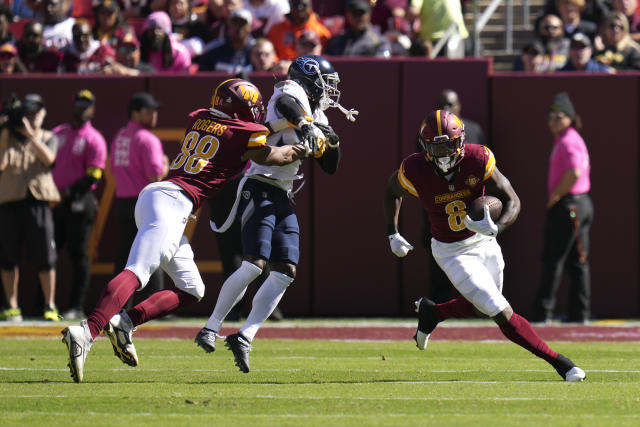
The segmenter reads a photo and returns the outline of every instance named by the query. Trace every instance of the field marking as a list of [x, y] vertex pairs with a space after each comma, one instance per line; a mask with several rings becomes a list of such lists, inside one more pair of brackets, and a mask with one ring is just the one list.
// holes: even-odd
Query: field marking
[[[207, 418], [217, 417], [232, 418], [239, 418], [243, 419], [256, 417], [265, 418], [353, 418], [362, 419], [363, 414], [345, 413], [293, 414], [289, 413], [263, 414], [246, 414], [236, 415], [225, 413], [210, 412], [197, 414], [189, 413], [157, 413], [133, 412], [127, 413], [119, 412], [117, 416], [138, 417], [148, 417], [152, 416], [161, 417], [177, 417], [184, 418], [188, 417]], [[451, 417], [466, 418], [489, 417], [495, 420], [495, 414], [462, 414], [458, 412], [448, 412], [440, 410], [438, 414], [428, 413], [385, 413], [383, 417], [408, 417], [433, 418]], [[100, 412], [90, 411], [86, 412], [42, 411], [3, 411], [3, 415], [13, 414], [22, 416], [29, 415], [66, 416], [72, 415], [93, 416], [113, 416], [112, 412]], [[592, 418], [596, 419], [609, 418], [615, 419], [624, 418], [629, 418], [633, 419], [640, 418], [640, 414], [597, 414], [581, 413], [574, 416], [577, 418]], [[520, 418], [525, 417], [530, 418], [534, 417], [557, 418], [567, 419], [567, 414], [550, 414], [538, 412], [532, 413], [505, 413], [500, 416], [507, 418], [513, 417]], [[381, 415], [374, 415], [379, 418]]]
[[[491, 370], [483, 369], [453, 369], [449, 370], [435, 369], [420, 369], [420, 372], [433, 373], [472, 373], [476, 372], [481, 373], [491, 372]], [[47, 371], [66, 372], [69, 368], [38, 368], [16, 367], [4, 367], [0, 366], [0, 371]], [[150, 368], [141, 368], [135, 371], [130, 368], [107, 368], [102, 370], [114, 372], [170, 372], [166, 369]], [[587, 369], [586, 373], [630, 373], [639, 374], [640, 370], [621, 370], [599, 369]], [[303, 368], [278, 369], [254, 369], [255, 372], [301, 372]], [[502, 369], [502, 372], [510, 372], [514, 373], [521, 372], [527, 372], [542, 373], [551, 372], [547, 369], [528, 369], [506, 370]], [[381, 368], [379, 369], [350, 369], [350, 371], [359, 372], [395, 372], [401, 370], [385, 369]], [[230, 369], [183, 369], [183, 371], [192, 372], [225, 372]]]

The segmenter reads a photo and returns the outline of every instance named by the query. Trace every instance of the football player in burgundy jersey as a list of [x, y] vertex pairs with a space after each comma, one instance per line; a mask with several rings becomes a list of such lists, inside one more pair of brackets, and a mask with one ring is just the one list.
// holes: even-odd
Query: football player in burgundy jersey
[[[537, 334], [526, 319], [516, 314], [502, 294], [504, 261], [496, 236], [515, 221], [520, 211], [520, 201], [509, 181], [497, 168], [493, 153], [486, 146], [465, 143], [464, 126], [459, 118], [446, 110], [437, 110], [428, 114], [421, 126], [418, 138], [424, 150], [406, 157], [398, 170], [393, 173], [386, 188], [384, 198], [384, 210], [391, 250], [397, 257], [404, 257], [413, 247], [399, 234], [397, 226], [402, 199], [409, 194], [418, 197], [430, 218], [432, 237], [432, 252], [436, 261], [462, 296], [438, 305], [425, 297], [417, 301], [418, 325], [414, 338], [419, 349], [425, 350], [430, 335], [438, 323], [449, 318], [492, 317], [506, 337], [551, 364], [565, 381], [582, 381], [586, 373], [566, 357], [553, 351]], [[474, 221], [465, 213], [473, 200], [486, 192], [502, 200], [504, 208], [499, 218], [494, 223], [486, 206], [484, 219]]]
[[[241, 172], [249, 159], [257, 164], [274, 165], [285, 165], [304, 157], [307, 151], [305, 147], [299, 144], [276, 147], [267, 145], [268, 129], [260, 124], [264, 115], [262, 97], [257, 87], [242, 79], [231, 79], [219, 84], [212, 97], [211, 108], [197, 110], [190, 114], [181, 151], [170, 165], [170, 174], [165, 180], [147, 185], [140, 193], [135, 210], [138, 232], [132, 245], [125, 269], [107, 284], [89, 318], [78, 326], [69, 326], [62, 331], [64, 343], [68, 346], [71, 376], [77, 383], [82, 381], [85, 358], [94, 340], [102, 330], [110, 339], [116, 356], [129, 366], [137, 366], [138, 360], [131, 333], [137, 325], [172, 312], [180, 307], [200, 300], [204, 294], [204, 285], [196, 266], [192, 249], [183, 233], [189, 217], [209, 197], [217, 192], [226, 181]], [[141, 289], [147, 284], [149, 277], [159, 267], [174, 281], [175, 288], [155, 293], [130, 310], [117, 314], [135, 290]]]

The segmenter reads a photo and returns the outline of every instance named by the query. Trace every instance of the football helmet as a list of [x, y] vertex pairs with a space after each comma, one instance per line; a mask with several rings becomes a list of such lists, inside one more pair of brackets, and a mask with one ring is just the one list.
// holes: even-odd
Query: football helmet
[[211, 108], [234, 118], [248, 122], [262, 123], [265, 115], [265, 110], [262, 96], [258, 88], [253, 84], [243, 79], [233, 78], [224, 81], [216, 88], [211, 99]]
[[311, 102], [320, 105], [323, 110], [339, 102], [340, 92], [337, 87], [340, 80], [338, 74], [334, 69], [332, 65], [326, 58], [316, 55], [306, 55], [297, 58], [292, 62], [288, 70], [288, 78], [298, 83], [302, 86]]
[[464, 156], [465, 134], [463, 123], [459, 117], [446, 110], [437, 110], [429, 113], [422, 123], [418, 137], [419, 142], [425, 151], [427, 159], [431, 161], [441, 172], [447, 173], [456, 167], [460, 162]]

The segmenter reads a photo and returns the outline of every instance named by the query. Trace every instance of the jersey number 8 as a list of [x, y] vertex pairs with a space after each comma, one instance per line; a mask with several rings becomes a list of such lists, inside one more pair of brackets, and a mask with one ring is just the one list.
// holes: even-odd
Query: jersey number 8
[[201, 138], [199, 133], [195, 131], [191, 131], [186, 135], [181, 149], [181, 153], [174, 159], [170, 166], [172, 170], [184, 167], [184, 171], [190, 174], [198, 174], [208, 164], [209, 160], [217, 153], [220, 144], [218, 138], [212, 135], [208, 134]]
[[448, 222], [450, 229], [457, 232], [465, 229], [464, 218], [466, 215], [466, 204], [460, 200], [456, 200], [449, 203], [445, 206], [445, 211], [448, 215]]

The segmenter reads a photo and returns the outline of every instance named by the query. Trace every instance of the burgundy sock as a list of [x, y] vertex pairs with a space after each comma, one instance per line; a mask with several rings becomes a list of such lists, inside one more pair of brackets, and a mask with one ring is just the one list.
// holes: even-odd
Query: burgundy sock
[[198, 301], [197, 298], [191, 295], [177, 289], [158, 291], [131, 309], [126, 312], [132, 321], [134, 327], [153, 319], [162, 317], [176, 310], [177, 308], [189, 305]]
[[473, 318], [478, 316], [473, 305], [462, 296], [456, 298], [441, 304], [437, 304], [436, 309], [436, 314], [438, 322], [451, 318]]
[[98, 302], [90, 316], [88, 317], [87, 321], [93, 340], [97, 337], [110, 319], [124, 306], [130, 297], [139, 286], [139, 282], [137, 276], [129, 270], [123, 270], [104, 287]]
[[503, 334], [512, 341], [553, 365], [559, 354], [550, 349], [546, 343], [534, 330], [529, 322], [524, 318], [514, 312], [508, 323], [499, 326]]

